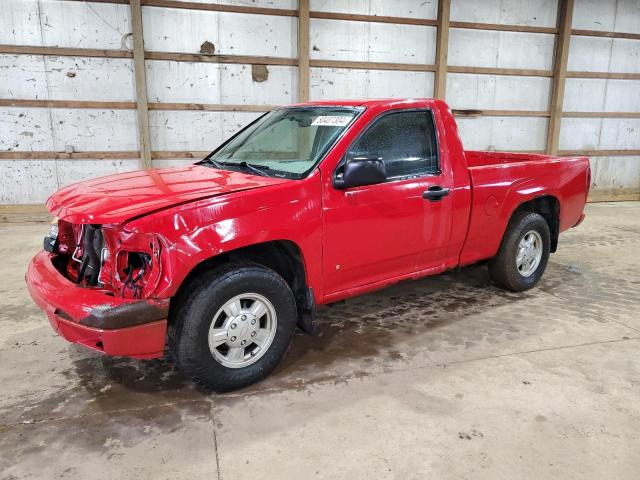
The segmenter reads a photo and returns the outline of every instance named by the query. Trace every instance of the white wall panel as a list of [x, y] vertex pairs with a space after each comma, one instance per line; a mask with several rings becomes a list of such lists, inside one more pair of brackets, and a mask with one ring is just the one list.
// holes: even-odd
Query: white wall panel
[[479, 23], [490, 23], [548, 27], [556, 27], [557, 0], [513, 0], [509, 1], [499, 0], [451, 0], [451, 20]]
[[549, 70], [551, 67], [554, 48], [554, 35], [546, 34], [475, 30], [451, 28], [449, 42], [449, 65], [461, 66], [493, 67], [506, 68], [524, 68]]
[[349, 1], [327, 0], [311, 0], [310, 4], [311, 10], [316, 11], [370, 15], [407, 17], [411, 18], [434, 19], [437, 17], [437, 0], [395, 0], [391, 1], [387, 0], [353, 0]]
[[131, 31], [128, 5], [84, 2], [70, 2], [55, 0], [7, 0], [2, 2], [2, 14], [0, 14], [0, 43], [18, 45], [36, 45], [89, 48], [120, 49]]
[[221, 103], [220, 89], [220, 64], [164, 61], [146, 60], [148, 102], [184, 102], [207, 103]]
[[640, 80], [594, 79], [570, 78], [566, 80], [564, 103], [564, 110], [569, 111], [636, 112], [640, 111]]
[[150, 125], [152, 150], [189, 151], [189, 150], [204, 151], [212, 150], [240, 129], [262, 114], [258, 113], [244, 112], [209, 112], [179, 111], [151, 111], [150, 116]]
[[180, 2], [199, 3], [215, 4], [230, 5], [248, 7], [275, 8], [284, 9], [297, 9], [297, 0], [176, 0]]
[[198, 53], [202, 44], [207, 40], [215, 45], [216, 54], [291, 57], [297, 56], [297, 18], [286, 17], [178, 9], [147, 7], [143, 7], [143, 11], [145, 48], [149, 51], [158, 51]]
[[50, 111], [45, 109], [17, 108], [4, 108], [0, 110], [0, 150], [5, 151], [41, 151], [52, 150], [54, 143], [51, 122]]
[[66, 146], [72, 146], [75, 151], [101, 151], [105, 150], [124, 151], [138, 150], [137, 136], [138, 132], [137, 121], [137, 114], [135, 110], [109, 110], [87, 109], [51, 109], [54, 144], [52, 150], [65, 151]]
[[640, 118], [606, 118], [602, 120], [602, 130], [600, 142], [600, 148], [606, 150], [615, 149], [636, 150], [640, 150]]
[[222, 103], [237, 104], [269, 104], [274, 105], [294, 103], [297, 99], [297, 68], [281, 66], [267, 66], [269, 74], [267, 80], [260, 82], [254, 81], [252, 77], [252, 67], [248, 65], [234, 65], [228, 64], [221, 66], [221, 97]]
[[29, 55], [0, 55], [0, 98], [66, 100], [135, 101], [135, 90], [132, 60], [88, 57], [60, 57]]
[[0, 98], [43, 99], [48, 99], [46, 84], [45, 63], [42, 56], [0, 54]]
[[433, 64], [435, 60], [436, 31], [434, 27], [411, 25], [401, 25], [335, 20], [311, 19], [310, 28], [311, 59], [319, 59], [424, 64]]
[[113, 49], [127, 48], [127, 40], [131, 30], [128, 5], [85, 2], [69, 2], [53, 0], [40, 0], [40, 9], [41, 25], [44, 45], [71, 47]]
[[600, 149], [607, 150], [630, 149], [640, 149], [640, 119], [614, 118], [564, 118], [561, 125], [560, 136], [560, 149]]
[[640, 31], [640, 3], [636, 0], [575, 0], [574, 12], [572, 25], [574, 29], [578, 29], [621, 32], [632, 33]]
[[0, 204], [39, 203], [44, 203], [50, 194], [56, 191], [58, 187], [55, 162], [50, 160], [2, 160], [0, 164]]
[[446, 91], [447, 101], [452, 108], [461, 109], [487, 109], [534, 110], [545, 111], [548, 107], [550, 84], [550, 78], [486, 75], [458, 74], [449, 73], [447, 77], [447, 87]]
[[607, 79], [593, 79], [567, 78], [566, 80], [563, 106], [563, 110], [568, 112], [575, 111], [605, 111], [605, 101], [607, 86]]
[[546, 142], [547, 119], [538, 117], [476, 117], [468, 118], [458, 117], [457, 121], [464, 147], [468, 149], [517, 150], [541, 150], [545, 148]]
[[625, 156], [623, 157], [592, 157], [590, 161], [592, 173], [592, 191], [603, 190], [607, 190], [624, 189], [628, 191], [640, 192], [640, 156]]
[[140, 161], [136, 159], [125, 160], [56, 160], [55, 162], [59, 189], [70, 184], [89, 179], [104, 176], [136, 170], [140, 169]]
[[2, 14], [0, 14], [0, 44], [23, 45], [41, 45], [42, 43], [39, 14], [40, 10], [38, 0], [22, 0], [18, 1], [5, 1], [2, 5]]
[[46, 160], [3, 160], [0, 164], [0, 204], [10, 204], [25, 203], [25, 199], [29, 199], [27, 203], [44, 203], [49, 196], [60, 188], [79, 181], [138, 169], [139, 165], [139, 160], [58, 160], [48, 159]]
[[614, 31], [617, 6], [617, 0], [574, 0], [574, 7], [572, 25], [574, 29], [594, 30], [607, 31]]
[[640, 40], [619, 39], [579, 36], [572, 36], [571, 38], [567, 70], [602, 72], [635, 73], [640, 73]]
[[637, 33], [640, 32], [640, 3], [636, 0], [617, 0], [617, 6], [614, 31], [621, 32]]
[[297, 68], [285, 66], [267, 66], [269, 72], [268, 79], [262, 82], [257, 82], [252, 79], [252, 70], [251, 65], [220, 64], [159, 61], [146, 61], [147, 81], [149, 101], [241, 104], [286, 104], [295, 102], [297, 97]]
[[52, 100], [83, 100], [106, 101], [135, 101], [135, 89], [133, 63], [132, 59], [121, 59], [78, 57], [45, 57], [45, 64], [47, 79], [48, 98]]
[[312, 100], [327, 99], [389, 98], [415, 97], [431, 97], [433, 93], [434, 74], [430, 72], [416, 72], [344, 69], [312, 68], [310, 77], [310, 96]]
[[602, 126], [602, 119], [598, 118], [563, 118], [561, 124], [559, 142], [559, 149], [564, 150], [577, 150], [586, 149], [591, 150], [599, 148], [600, 133]]

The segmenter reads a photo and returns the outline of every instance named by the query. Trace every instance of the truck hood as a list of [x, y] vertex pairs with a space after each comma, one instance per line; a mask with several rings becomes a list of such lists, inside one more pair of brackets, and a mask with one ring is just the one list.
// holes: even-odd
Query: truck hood
[[230, 193], [265, 187], [291, 181], [286, 179], [259, 176], [231, 171], [222, 170], [196, 165], [137, 171], [97, 178], [67, 186], [51, 196], [47, 202], [47, 207], [52, 214], [72, 223], [114, 224], [183, 203]]

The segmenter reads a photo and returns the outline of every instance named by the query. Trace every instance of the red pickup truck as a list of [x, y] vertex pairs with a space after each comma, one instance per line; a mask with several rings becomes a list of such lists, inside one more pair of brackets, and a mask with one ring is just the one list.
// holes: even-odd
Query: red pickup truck
[[120, 174], [70, 185], [53, 195], [46, 204], [55, 217], [43, 248], [29, 264], [26, 280], [31, 296], [47, 313], [54, 329], [68, 340], [111, 355], [150, 358], [163, 356], [166, 343], [181, 371], [202, 387], [217, 391], [237, 389], [261, 379], [276, 367], [287, 349], [296, 326], [313, 333], [316, 305], [334, 302], [403, 280], [433, 275], [456, 267], [487, 260], [490, 276], [497, 285], [517, 292], [530, 288], [539, 282], [551, 252], [556, 251], [559, 233], [581, 223], [590, 182], [590, 169], [587, 157], [562, 158], [531, 154], [464, 151], [453, 115], [445, 103], [431, 99], [394, 100], [314, 102], [275, 109], [256, 120], [195, 165]]

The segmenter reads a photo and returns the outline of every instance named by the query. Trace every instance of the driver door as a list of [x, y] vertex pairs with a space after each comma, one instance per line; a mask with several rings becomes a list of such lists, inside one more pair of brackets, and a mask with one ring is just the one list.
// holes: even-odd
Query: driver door
[[414, 272], [429, 264], [436, 265], [444, 260], [445, 239], [433, 232], [440, 226], [442, 216], [450, 216], [450, 199], [444, 197], [436, 202], [426, 200], [422, 194], [431, 187], [440, 186], [444, 180], [440, 172], [438, 150], [432, 112], [428, 110], [397, 110], [378, 116], [350, 146], [344, 158], [333, 174], [338, 176], [346, 158], [361, 157], [381, 157], [386, 169], [386, 180], [376, 184], [340, 189], [327, 186], [323, 200], [323, 239], [324, 243], [323, 262], [325, 294], [332, 294]]

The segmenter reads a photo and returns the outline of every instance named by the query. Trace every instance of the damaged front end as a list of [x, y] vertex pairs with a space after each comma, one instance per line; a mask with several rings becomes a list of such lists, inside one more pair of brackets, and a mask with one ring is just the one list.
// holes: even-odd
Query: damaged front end
[[163, 273], [162, 262], [163, 242], [157, 235], [146, 233], [131, 234], [118, 225], [75, 224], [56, 218], [44, 242], [45, 251], [34, 258], [27, 273], [27, 286], [36, 303], [47, 312], [54, 329], [68, 340], [108, 354], [147, 358], [161, 356], [164, 349], [169, 300], [154, 297]]
[[162, 274], [161, 253], [161, 243], [156, 235], [143, 233], [131, 234], [115, 226], [104, 226], [92, 224], [72, 224], [63, 220], [57, 220], [57, 225], [51, 229], [44, 243], [46, 250], [52, 253], [52, 261], [57, 270], [70, 281], [82, 287], [102, 289], [108, 293], [122, 298], [135, 299], [149, 298], [157, 287]]

